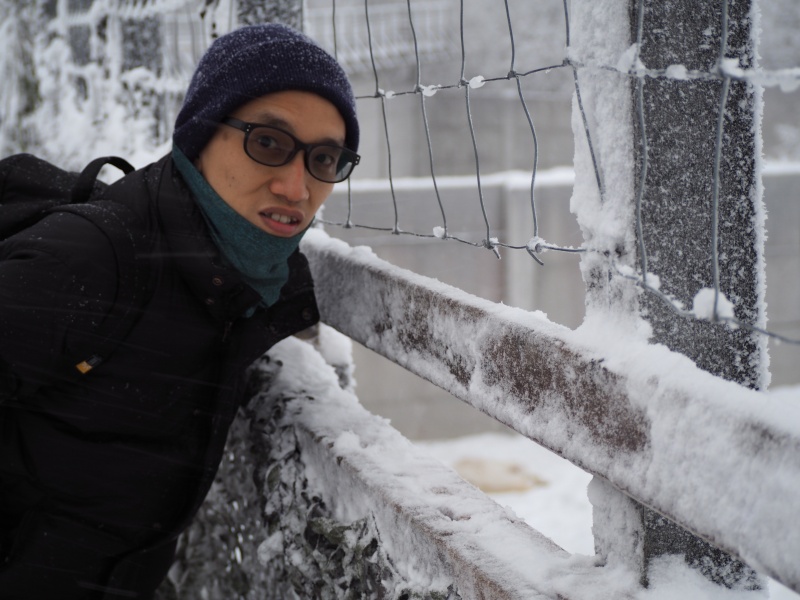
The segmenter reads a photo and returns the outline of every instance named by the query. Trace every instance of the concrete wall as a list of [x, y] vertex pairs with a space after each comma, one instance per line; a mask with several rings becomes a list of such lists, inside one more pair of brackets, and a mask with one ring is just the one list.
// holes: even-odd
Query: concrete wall
[[[768, 213], [767, 220], [767, 231], [768, 237], [765, 250], [767, 287], [766, 299], [767, 305], [768, 329], [793, 339], [800, 339], [800, 164], [789, 168], [769, 168], [764, 178], [764, 194]], [[772, 386], [795, 385], [800, 384], [800, 346], [777, 342], [773, 340], [770, 344]]]

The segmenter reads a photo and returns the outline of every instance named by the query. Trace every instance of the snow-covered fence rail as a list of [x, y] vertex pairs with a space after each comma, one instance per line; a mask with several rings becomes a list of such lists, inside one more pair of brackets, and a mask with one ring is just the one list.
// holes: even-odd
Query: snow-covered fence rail
[[[800, 408], [700, 371], [685, 357], [642, 341], [617, 338], [613, 322], [606, 329], [595, 323], [573, 331], [549, 321], [542, 315], [499, 305], [381, 261], [368, 248], [354, 248], [313, 230], [302, 245], [314, 272], [323, 319], [341, 331], [594, 474], [589, 494], [596, 507], [594, 535], [619, 538], [614, 547], [642, 544], [641, 531], [627, 530], [616, 515], [645, 505], [796, 590], [800, 588], [796, 501], [800, 479]], [[637, 572], [594, 557], [569, 555], [408, 443], [381, 418], [366, 413], [351, 392], [346, 358], [325, 326], [318, 334], [322, 357], [306, 342], [287, 340], [253, 368], [253, 400], [232, 433], [229, 453], [208, 503], [189, 532], [170, 578], [180, 597], [196, 597], [204, 588], [211, 598], [349, 598], [464, 599], [469, 598], [634, 599], [641, 594]], [[255, 468], [255, 488], [248, 473]]]
[[[526, 250], [535, 261], [543, 250], [575, 250], [545, 243], [539, 235], [534, 194], [538, 155], [536, 132], [521, 80], [564, 66], [574, 76], [575, 184], [572, 206], [584, 235], [582, 269], [588, 290], [587, 324], [607, 320], [620, 326], [607, 337], [634, 337], [651, 327], [653, 340], [690, 357], [702, 369], [751, 388], [765, 387], [769, 380], [766, 357], [763, 248], [764, 222], [760, 175], [760, 84], [777, 81], [796, 86], [798, 71], [769, 75], [758, 68], [755, 47], [759, 13], [750, 2], [707, 3], [698, 11], [695, 2], [612, 1], [563, 3], [567, 53], [561, 64], [517, 71], [513, 13], [520, 9], [504, 2], [510, 46], [510, 67], [506, 76], [486, 77], [467, 71], [464, 1], [460, 3], [461, 69], [457, 83], [434, 86], [423, 80], [422, 61], [417, 53], [416, 85], [406, 92], [386, 91], [388, 78], [373, 63], [374, 93], [361, 99], [374, 99], [383, 116], [389, 179], [392, 175], [391, 103], [403, 95], [418, 96], [431, 174], [443, 222], [429, 233], [401, 228], [401, 208], [391, 188], [393, 222], [383, 226], [387, 232], [471, 243], [499, 254], [500, 249]], [[481, 152], [471, 100], [485, 84], [515, 85], [534, 142], [531, 186], [532, 236], [526, 244], [501, 242], [489, 217], [481, 187]], [[436, 183], [434, 148], [429, 130], [430, 96], [452, 90], [464, 96], [466, 107], [464, 129], [469, 131], [474, 158], [478, 198], [485, 225], [483, 240], [471, 241], [451, 234]], [[629, 507], [610, 490], [597, 495], [596, 510], [642, 535], [637, 548], [615, 547], [615, 536], [597, 535], [598, 552], [605, 556], [622, 554], [640, 570], [646, 583], [649, 563], [656, 554], [680, 552], [715, 581], [755, 586], [755, 574], [697, 539], [663, 524], [646, 499]], [[456, 378], [468, 381], [480, 363], [471, 363], [445, 345], [438, 350]], [[343, 226], [381, 228], [356, 222], [349, 206]], [[637, 430], [621, 432], [619, 439], [636, 444]], [[706, 532], [702, 534], [735, 555], [737, 550]], [[407, 342], [425, 338], [425, 333], [405, 331]], [[414, 316], [399, 309], [388, 321]], [[406, 3], [413, 37], [414, 9]], [[570, 379], [569, 371], [560, 374], [559, 385]], [[375, 55], [371, 38], [367, 40], [370, 57]], [[370, 11], [365, 4], [365, 18], [369, 27]], [[526, 391], [539, 384], [529, 380]]]
[[[800, 516], [796, 501], [800, 479], [800, 432], [796, 426], [799, 407], [771, 402], [770, 397], [705, 373], [686, 358], [660, 347], [632, 342], [614, 343], [614, 328], [574, 332], [550, 322], [544, 317], [474, 298], [454, 288], [384, 263], [368, 252], [313, 234], [304, 248], [311, 258], [325, 322], [596, 475], [630, 497], [796, 590], [800, 590], [800, 538], [792, 528]], [[592, 493], [601, 497], [607, 490], [596, 480]], [[636, 545], [636, 532], [627, 532], [631, 546]]]
[[252, 400], [231, 431], [227, 454], [208, 501], [179, 546], [178, 558], [158, 599], [191, 598], [258, 600], [291, 598], [429, 600], [529, 600], [546, 598], [564, 600], [633, 600], [639, 585], [633, 573], [603, 568], [592, 556], [572, 556], [401, 436], [387, 421], [366, 411], [351, 390], [346, 348], [341, 335], [323, 325], [312, 343], [289, 338], [252, 366]]
[[250, 404], [251, 418], [252, 463], [257, 465], [256, 480], [266, 501], [264, 512], [269, 536], [257, 551], [270, 577], [270, 597], [320, 597], [524, 600], [537, 598], [596, 599], [598, 591], [607, 597], [628, 598], [631, 580], [621, 583], [598, 567], [591, 557], [573, 557], [405, 439], [384, 420], [366, 411], [350, 391], [340, 388], [341, 378], [309, 344], [291, 339], [274, 350], [254, 368], [254, 381], [260, 389]]

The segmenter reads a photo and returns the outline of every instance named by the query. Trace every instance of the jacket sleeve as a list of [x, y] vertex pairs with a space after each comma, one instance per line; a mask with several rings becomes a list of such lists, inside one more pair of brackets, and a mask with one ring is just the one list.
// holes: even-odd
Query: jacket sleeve
[[88, 220], [72, 213], [54, 213], [30, 228], [0, 243], [0, 359], [15, 377], [6, 380], [6, 387], [14, 381], [33, 387], [53, 383], [69, 370], [68, 360], [82, 336], [96, 328], [113, 305], [117, 284], [116, 263], [113, 248], [103, 232]]

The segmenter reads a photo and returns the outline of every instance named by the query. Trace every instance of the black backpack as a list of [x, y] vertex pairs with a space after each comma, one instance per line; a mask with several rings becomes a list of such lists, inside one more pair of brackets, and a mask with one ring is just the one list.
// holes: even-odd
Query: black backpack
[[71, 212], [86, 218], [107, 235], [112, 242], [119, 267], [118, 297], [130, 300], [113, 307], [94, 337], [94, 346], [68, 359], [78, 374], [86, 374], [109, 357], [130, 332], [147, 297], [149, 273], [146, 261], [133, 259], [147, 250], [143, 236], [144, 226], [133, 210], [122, 204], [103, 199], [102, 191], [107, 186], [96, 178], [104, 165], [111, 164], [127, 174], [135, 169], [122, 158], [111, 156], [98, 158], [89, 163], [81, 173], [69, 172], [31, 154], [19, 154], [0, 160], [0, 242], [34, 224], [47, 215], [55, 211]]

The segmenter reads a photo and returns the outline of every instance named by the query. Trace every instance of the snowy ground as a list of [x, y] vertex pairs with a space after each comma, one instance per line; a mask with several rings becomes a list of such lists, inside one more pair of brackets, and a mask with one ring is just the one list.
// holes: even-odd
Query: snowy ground
[[[462, 476], [483, 489], [498, 503], [509, 507], [532, 526], [571, 553], [593, 554], [592, 523], [592, 508], [587, 497], [586, 488], [591, 478], [588, 474], [526, 438], [516, 435], [488, 433], [445, 441], [415, 442], [438, 460], [460, 472]], [[699, 598], [688, 580], [686, 586], [676, 585], [669, 591], [662, 588], [656, 596], [660, 600]], [[800, 600], [800, 595], [771, 580], [769, 590], [769, 597], [774, 600]], [[702, 599], [730, 598], [730, 594], [709, 595], [709, 588], [704, 585]]]

